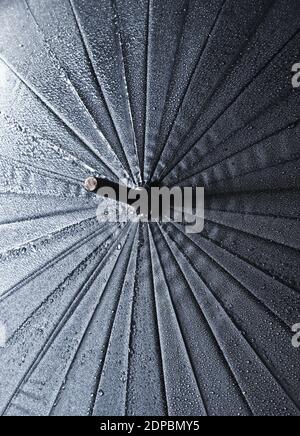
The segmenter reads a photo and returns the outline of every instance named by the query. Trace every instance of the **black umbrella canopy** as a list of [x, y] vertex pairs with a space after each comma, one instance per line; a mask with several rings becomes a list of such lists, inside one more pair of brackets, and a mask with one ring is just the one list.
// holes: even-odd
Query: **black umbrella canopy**
[[[0, 322], [6, 329], [7, 345], [0, 349], [0, 408], [2, 415], [300, 415], [300, 376], [299, 349], [292, 346], [292, 326], [300, 322], [299, 225], [299, 140], [300, 94], [291, 84], [292, 66], [299, 61], [300, 29], [300, 1], [294, 0], [1, 0], [0, 5]], [[82, 187], [88, 176], [104, 176], [113, 182], [126, 179], [131, 186], [157, 182], [170, 186], [204, 186], [206, 191], [205, 230], [200, 234], [188, 235], [180, 224], [99, 223], [96, 218], [97, 198]]]

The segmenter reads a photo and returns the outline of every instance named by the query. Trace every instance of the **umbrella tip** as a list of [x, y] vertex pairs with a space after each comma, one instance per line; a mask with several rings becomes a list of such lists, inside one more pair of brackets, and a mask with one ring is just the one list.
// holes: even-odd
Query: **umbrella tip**
[[84, 188], [85, 186], [86, 191], [91, 192], [95, 192], [97, 189], [98, 185], [98, 181], [96, 177], [91, 176], [87, 178], [84, 183]]

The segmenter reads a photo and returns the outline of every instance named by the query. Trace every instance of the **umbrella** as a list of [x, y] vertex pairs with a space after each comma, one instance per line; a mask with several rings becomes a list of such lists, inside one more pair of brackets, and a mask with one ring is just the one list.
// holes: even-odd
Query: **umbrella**
[[[300, 99], [291, 68], [300, 61], [300, 2], [296, 0], [0, 0], [0, 323], [6, 335], [5, 347], [0, 348], [0, 408], [2, 415], [66, 415], [129, 416], [300, 415], [300, 369], [295, 327], [300, 321], [299, 226], [299, 135]], [[83, 187], [85, 180], [97, 176], [115, 183], [125, 179], [130, 186], [159, 183], [169, 186], [206, 188], [205, 228], [201, 234], [186, 234], [181, 223], [112, 223], [96, 220], [97, 197]]]

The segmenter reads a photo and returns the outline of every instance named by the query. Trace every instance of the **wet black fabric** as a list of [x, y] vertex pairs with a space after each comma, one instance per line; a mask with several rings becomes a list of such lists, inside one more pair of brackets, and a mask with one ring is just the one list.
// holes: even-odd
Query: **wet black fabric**
[[[0, 412], [4, 415], [198, 415], [300, 415], [300, 356], [292, 327], [300, 323], [299, 217], [300, 199], [300, 88], [293, 87], [293, 65], [300, 63], [300, 1], [292, 0], [0, 0], [0, 331], [6, 331], [6, 346], [0, 349]], [[82, 186], [89, 176], [103, 177], [115, 184], [125, 180], [131, 186], [150, 184], [206, 188], [205, 229], [201, 234], [189, 235], [181, 224], [118, 224], [96, 221], [97, 198]]]

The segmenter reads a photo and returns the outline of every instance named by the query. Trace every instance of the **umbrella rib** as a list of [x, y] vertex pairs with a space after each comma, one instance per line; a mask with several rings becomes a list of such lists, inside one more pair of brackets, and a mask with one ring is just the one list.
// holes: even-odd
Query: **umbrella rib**
[[[223, 350], [221, 345], [218, 340], [210, 323], [206, 314], [206, 312], [201, 306], [197, 299], [193, 290], [179, 262], [174, 254], [166, 237], [164, 229], [160, 229], [166, 243], [169, 248], [169, 250], [172, 254], [172, 256], [180, 269], [185, 282], [189, 289], [191, 295], [199, 308], [205, 319], [208, 327], [214, 338], [218, 348], [220, 351], [224, 359], [224, 361], [227, 367], [235, 380], [236, 380], [238, 388], [242, 398], [245, 401], [246, 405], [250, 412], [253, 417], [254, 413], [238, 381], [234, 370], [231, 366]], [[176, 245], [177, 249], [179, 249], [176, 242], [171, 238], [172, 242]], [[199, 275], [197, 271], [195, 271], [197, 275]], [[167, 232], [167, 234], [170, 239], [170, 236]], [[187, 256], [183, 253], [185, 257]]]
[[76, 182], [76, 184], [80, 183], [81, 186], [81, 180], [71, 176], [67, 175], [51, 170], [34, 165], [33, 166], [30, 162], [30, 165], [24, 161], [17, 159], [13, 158], [9, 156], [0, 155], [1, 160], [12, 161], [10, 162], [16, 163], [28, 168], [33, 169], [34, 169], [36, 173], [44, 173], [49, 174], [54, 176], [53, 179], [60, 180], [60, 181], [67, 180], [70, 182]]
[[84, 212], [84, 211], [88, 212], [92, 210], [94, 211], [96, 207], [81, 207], [83, 208], [71, 209], [63, 211], [57, 211], [44, 214], [36, 215], [33, 217], [29, 217], [27, 216], [20, 219], [16, 221], [9, 221], [9, 220], [1, 222], [1, 219], [0, 222], [0, 228], [4, 226], [19, 224], [26, 222], [29, 222], [47, 218], [59, 217], [72, 214], [78, 212]]
[[[73, 178], [67, 175], [62, 178], [62, 174], [55, 172], [55, 171], [33, 165], [28, 165], [28, 163], [9, 157], [1, 155], [1, 160], [10, 163], [14, 163], [23, 166], [24, 171], [29, 168], [32, 174], [34, 173], [45, 178], [46, 177], [52, 181], [57, 181], [61, 183], [68, 183], [68, 185], [79, 185], [80, 188], [82, 188], [82, 181], [78, 179]], [[0, 191], [0, 195], [6, 194], [4, 195], [10, 194], [26, 196], [35, 196], [39, 195], [39, 197], [59, 197], [53, 193], [41, 191], [39, 193], [22, 191], [23, 192], [14, 192], [11, 187], [5, 188], [4, 186], [5, 191]], [[19, 187], [15, 183], [14, 188]], [[11, 181], [8, 178], [7, 181]], [[62, 197], [61, 193], [59, 196]], [[52, 177], [48, 176], [51, 175]]]
[[140, 239], [141, 233], [141, 222], [137, 226], [137, 231], [136, 235], [138, 240], [138, 244], [136, 254], [135, 271], [131, 273], [134, 275], [134, 283], [133, 290], [132, 301], [130, 309], [131, 312], [129, 332], [129, 342], [128, 355], [127, 370], [126, 387], [125, 391], [124, 412], [124, 416], [128, 416], [128, 400], [129, 382], [130, 376], [131, 358], [131, 354], [133, 339], [133, 333], [134, 311], [134, 301], [136, 297], [136, 288], [138, 285], [139, 276], [138, 278], [138, 263], [140, 258], [141, 248], [140, 243], [141, 237]]
[[[270, 238], [265, 236], [259, 235], [256, 234], [244, 229], [233, 227], [233, 225], [226, 224], [218, 221], [216, 219], [208, 218], [206, 213], [205, 220], [214, 224], [216, 224], [225, 228], [233, 229], [238, 231], [247, 235], [250, 235], [258, 239], [262, 239], [268, 241], [286, 248], [292, 249], [296, 252], [298, 252], [300, 248], [294, 247], [296, 246], [286, 244], [281, 241], [273, 239]], [[231, 212], [231, 214], [233, 213], [235, 212]]]
[[169, 407], [166, 386], [166, 382], [165, 367], [163, 358], [162, 347], [162, 342], [160, 329], [160, 325], [158, 319], [158, 310], [156, 293], [155, 288], [154, 270], [153, 263], [153, 250], [151, 250], [150, 237], [150, 227], [147, 223], [147, 241], [149, 248], [149, 259], [151, 266], [151, 274], [150, 274], [153, 293], [154, 302], [155, 310], [155, 323], [157, 327], [157, 337], [158, 341], [157, 343], [159, 347], [159, 357], [161, 368], [162, 375], [163, 393], [164, 398], [165, 402], [166, 412], [166, 416], [169, 416]]
[[[294, 405], [298, 412], [300, 412], [300, 406], [297, 400], [293, 398], [293, 395], [289, 391], [287, 387], [283, 386], [281, 380], [277, 376], [274, 371], [275, 370], [271, 368], [266, 361], [255, 348], [251, 344], [248, 338], [243, 336], [243, 337], [250, 348], [254, 353], [276, 383], [277, 385], [284, 393], [291, 402]], [[194, 266], [189, 259], [189, 263], [193, 269], [205, 285], [207, 289], [212, 296], [216, 301], [226, 315], [228, 319], [232, 324], [237, 331], [240, 331], [239, 327], [229, 314], [223, 305], [206, 283], [204, 279], [194, 267]], [[197, 247], [207, 255], [218, 265], [223, 269], [225, 269], [221, 265], [197, 245]], [[169, 238], [174, 242], [178, 249], [179, 249], [178, 245], [168, 233]], [[247, 291], [247, 289], [237, 281], [241, 285], [243, 289]], [[263, 304], [269, 311], [270, 309], [266, 307], [264, 303]], [[186, 258], [186, 255], [183, 251], [183, 254]], [[236, 281], [235, 277], [231, 276], [235, 279]], [[191, 240], [190, 238], [187, 239]]]
[[[94, 308], [92, 313], [84, 330], [81, 338], [69, 365], [68, 366], [64, 379], [68, 379], [68, 375], [69, 375], [76, 360], [79, 351], [94, 320], [98, 310], [102, 302], [102, 300], [108, 288], [111, 278], [115, 272], [118, 260], [120, 256], [124, 250], [124, 245], [108, 277], [107, 281], [98, 301]], [[57, 404], [62, 392], [63, 382], [59, 388], [55, 399], [47, 416], [52, 416]], [[127, 234], [128, 236], [128, 231]]]
[[[126, 67], [124, 50], [123, 45], [121, 25], [120, 20], [118, 8], [115, 0], [111, 0], [112, 6], [117, 18], [117, 22], [118, 32], [117, 38], [119, 43], [120, 53], [122, 61], [123, 68], [125, 89], [127, 102], [128, 111], [130, 119], [131, 129], [132, 133], [135, 152], [137, 159], [139, 176], [138, 174], [138, 180], [137, 180], [131, 168], [133, 179], [136, 183], [138, 185], [142, 183], [141, 171], [140, 170], [141, 166], [139, 160], [139, 155], [137, 145], [136, 134], [134, 124], [134, 119], [133, 115], [132, 104], [130, 96], [128, 81], [128, 72]], [[128, 166], [129, 164], [129, 159], [127, 158]], [[123, 153], [128, 154], [125, 152], [125, 148]]]
[[22, 195], [24, 199], [24, 197], [33, 197], [37, 198], [37, 194], [39, 198], [44, 198], [51, 199], [49, 198], [55, 199], [60, 198], [60, 199], [64, 198], [65, 199], [69, 198], [74, 198], [78, 199], [78, 197], [69, 193], [67, 194], [70, 194], [65, 196], [63, 195], [56, 195], [52, 192], [53, 193], [45, 192], [41, 192], [37, 193], [33, 192], [25, 192], [15, 191], [11, 189], [5, 191], [1, 191], [1, 186], [0, 188], [0, 195], [4, 195], [8, 196], [9, 195]]
[[[72, 11], [79, 33], [90, 67], [92, 73], [96, 84], [98, 85], [98, 89], [101, 99], [103, 102], [112, 124], [114, 130], [121, 146], [121, 150], [129, 169], [131, 174], [130, 174], [132, 181], [135, 181], [135, 178], [128, 160], [128, 158], [122, 143], [121, 137], [115, 121], [109, 106], [107, 99], [104, 92], [103, 92], [101, 83], [98, 77], [94, 63], [87, 40], [79, 20], [78, 14], [74, 5], [73, 0], [69, 0]], [[121, 162], [120, 163], [125, 171], [125, 169]]]
[[[241, 283], [240, 280], [221, 264], [216, 259], [213, 255], [208, 253], [205, 249], [191, 239], [191, 238], [187, 237], [191, 243], [209, 258], [228, 275], [234, 279], [242, 289], [259, 303], [263, 305], [265, 311], [269, 313], [272, 317], [272, 318], [276, 319], [285, 330], [286, 332], [290, 333], [290, 324], [270, 308], [264, 301], [260, 299]], [[232, 255], [238, 257], [241, 262], [246, 264], [259, 271], [261, 271], [260, 269], [253, 265], [249, 262], [244, 260], [238, 255], [233, 255], [229, 250], [221, 249]], [[168, 235], [174, 243], [179, 248], [177, 243], [168, 233]], [[264, 270], [263, 272], [266, 276], [270, 277]], [[209, 240], [212, 244], [218, 246], [217, 244]], [[295, 292], [295, 296], [298, 296], [300, 294], [297, 292]], [[191, 260], [190, 261], [191, 265], [193, 265], [193, 270], [195, 268]], [[183, 235], [184, 233], [175, 226]]]
[[[290, 322], [286, 320], [278, 314], [270, 307], [269, 307], [265, 301], [254, 294], [235, 276], [224, 266], [217, 261], [217, 260], [213, 255], [208, 253], [204, 248], [202, 248], [197, 244], [198, 247], [208, 256], [220, 267], [238, 283], [241, 288], [242, 288], [257, 301], [264, 306], [265, 310], [271, 314], [273, 318], [277, 320], [285, 330], [288, 333], [290, 333]], [[240, 256], [232, 253], [228, 250], [219, 246], [218, 244], [211, 240], [203, 237], [204, 239], [208, 240], [211, 244], [215, 245], [220, 249], [233, 256], [237, 257], [241, 262], [241, 263], [251, 267], [256, 270], [262, 272], [269, 278], [276, 281], [281, 284], [282, 283], [275, 279], [268, 273], [262, 270], [255, 265], [249, 261], [244, 259]], [[296, 297], [299, 297], [299, 292], [295, 291], [288, 286], [284, 284], [284, 285], [292, 291], [294, 291]]]
[[142, 182], [145, 183], [145, 168], [146, 148], [146, 144], [148, 129], [149, 109], [148, 111], [150, 87], [149, 82], [150, 55], [150, 38], [151, 24], [153, 7], [152, 6], [152, 0], [148, 0], [147, 21], [147, 26], [146, 33], [147, 35], [146, 40], [145, 63], [145, 109], [144, 113], [145, 119], [144, 143], [143, 145], [142, 168]]
[[[186, 0], [186, 2], [184, 8], [185, 8], [184, 17], [182, 21], [180, 32], [178, 36], [178, 40], [174, 58], [172, 72], [169, 80], [167, 92], [166, 97], [164, 104], [164, 110], [162, 111], [165, 111], [167, 107], [167, 103], [168, 103], [171, 97], [171, 85], [174, 78], [175, 72], [175, 68], [180, 52], [180, 48], [182, 40], [184, 30], [186, 23], [187, 17], [189, 13], [190, 5], [190, 0]], [[149, 179], [145, 181], [149, 183], [151, 182], [155, 168], [151, 170], [150, 174]], [[159, 131], [160, 132], [162, 127], [163, 117], [160, 122]], [[155, 167], [159, 163], [155, 162]], [[157, 159], [158, 159], [158, 162], [160, 158], [160, 155]], [[145, 143], [146, 145], [146, 141], [145, 139]], [[146, 162], [145, 160], [145, 164], [146, 166]]]
[[[38, 243], [46, 238], [53, 237], [58, 235], [59, 236], [64, 232], [69, 229], [75, 228], [75, 227], [94, 220], [96, 219], [93, 216], [86, 219], [71, 225], [64, 227], [58, 231], [55, 231], [51, 233], [46, 235], [42, 235], [41, 237], [27, 241], [21, 245], [12, 247], [3, 252], [0, 252], [1, 256], [5, 256], [7, 258], [4, 260], [9, 260], [9, 257], [16, 254], [16, 252], [20, 252], [23, 248], [30, 247], [30, 245]], [[3, 295], [4, 294], [0, 295], [0, 302]]]
[[[8, 344], [11, 344], [16, 336], [21, 332], [34, 315], [36, 315], [48, 300], [56, 294], [62, 285], [62, 284], [66, 283], [70, 275], [74, 274], [75, 270], [76, 272], [86, 260], [91, 258], [95, 255], [101, 253], [102, 247], [97, 247], [82, 260], [71, 273], [68, 274], [60, 284], [47, 295], [45, 299], [41, 302], [39, 306], [34, 309], [34, 310], [11, 335], [8, 340]], [[114, 232], [110, 233], [108, 237], [103, 243], [105, 244], [113, 233]], [[98, 233], [97, 237], [100, 234]]]
[[[59, 149], [63, 154], [68, 156], [69, 160], [71, 159], [73, 164], [75, 163], [79, 168], [90, 171], [93, 173], [97, 173], [97, 171], [89, 165], [82, 159], [80, 159], [76, 156], [72, 154], [68, 151], [64, 149], [61, 145], [54, 145], [49, 142], [43, 138], [39, 136], [38, 138], [36, 134], [31, 133], [31, 137], [32, 136], [39, 140], [39, 144], [45, 143], [47, 147], [48, 147], [56, 153]], [[4, 113], [0, 110], [0, 115], [5, 121], [8, 125], [9, 126], [15, 127], [16, 125], [22, 129], [23, 132], [25, 130], [17, 121], [13, 119], [8, 115]], [[28, 137], [27, 133], [30, 133], [31, 131], [27, 126], [26, 128], [26, 138], [28, 141]], [[65, 175], [64, 175], [64, 177], [70, 177]]]
[[296, 221], [300, 221], [300, 217], [293, 217], [282, 215], [267, 213], [250, 212], [246, 211], [239, 211], [222, 209], [212, 208], [207, 208], [206, 206], [206, 210], [208, 210], [212, 212], [218, 212], [231, 214], [235, 214], [243, 216], [264, 217], [277, 219], [275, 218], [285, 219], [293, 222]]
[[294, 157], [294, 158], [283, 161], [278, 162], [269, 166], [261, 167], [262, 168], [257, 168], [245, 173], [238, 174], [235, 176], [222, 179], [216, 180], [212, 183], [208, 185], [209, 189], [213, 186], [217, 185], [221, 182], [234, 181], [234, 180], [242, 178], [249, 175], [254, 174], [263, 170], [266, 170], [278, 167], [279, 166], [287, 164], [292, 163], [298, 162], [300, 158], [300, 154]]
[[206, 217], [205, 216], [205, 220], [214, 224], [216, 224], [226, 228], [237, 230], [247, 235], [250, 235], [259, 239], [262, 239], [268, 241], [286, 248], [292, 249], [296, 251], [297, 253], [299, 250], [299, 249], [287, 244], [285, 244], [269, 238], [265, 236], [259, 236], [255, 234], [245, 230], [237, 229], [234, 227], [224, 224], [218, 222], [211, 219], [209, 219]]
[[48, 110], [51, 113], [62, 122], [71, 133], [77, 138], [87, 151], [91, 154], [104, 165], [109, 172], [114, 174], [118, 179], [119, 177], [117, 172], [101, 157], [99, 153], [82, 135], [73, 127], [69, 123], [62, 115], [53, 108], [51, 104], [46, 101], [40, 94], [40, 93], [33, 88], [10, 64], [0, 55], [0, 59], [15, 75], [32, 93]]
[[[297, 125], [300, 123], [300, 119], [296, 121], [291, 123], [290, 123], [274, 132], [273, 132], [253, 143], [248, 145], [241, 149], [225, 157], [219, 161], [212, 164], [204, 168], [200, 169], [198, 169], [195, 173], [188, 175], [183, 178], [179, 180], [175, 178], [176, 184], [181, 183], [194, 177], [201, 174], [209, 169], [214, 168], [214, 166], [218, 165], [231, 158], [243, 153], [251, 148], [279, 135], [287, 130], [291, 129], [296, 123]], [[217, 145], [217, 147], [214, 147], [212, 151], [213, 151], [222, 144], [222, 143]], [[207, 153], [206, 156], [210, 154], [211, 153]]]
[[[255, 28], [253, 30], [250, 35], [243, 44], [231, 63], [226, 69], [223, 76], [219, 78], [212, 91], [206, 99], [201, 107], [202, 113], [207, 107], [220, 86], [223, 82], [225, 77], [227, 77], [229, 72], [234, 68], [241, 56], [241, 52], [243, 55], [249, 43], [254, 37], [257, 31], [264, 21], [273, 5], [276, 0], [273, 0], [273, 3], [268, 5], [264, 13], [261, 18], [256, 24]], [[185, 135], [183, 140], [188, 137], [188, 135], [192, 130], [197, 123], [196, 121]], [[197, 144], [201, 140], [201, 136], [200, 139], [195, 141], [195, 142], [191, 147], [192, 150]], [[198, 116], [197, 120], [200, 118]]]
[[[268, 277], [270, 279], [277, 282], [281, 285], [287, 288], [294, 293], [296, 297], [299, 297], [299, 290], [285, 283], [278, 278], [271, 275], [268, 271], [263, 269], [258, 265], [252, 262], [248, 259], [244, 257], [239, 254], [237, 254], [228, 249], [223, 247], [219, 242], [212, 239], [208, 237], [202, 236], [202, 238], [217, 246], [220, 250], [224, 251], [230, 255], [234, 256], [239, 259], [242, 263], [245, 263], [250, 266], [254, 269], [262, 273]], [[288, 331], [290, 331], [290, 326], [289, 322], [287, 322], [282, 318], [279, 317], [285, 324], [288, 328]], [[279, 316], [275, 314], [277, 317]], [[240, 284], [243, 286], [245, 285]]]
[[[49, 49], [50, 54], [55, 60], [58, 63], [71, 87], [78, 97], [85, 110], [92, 122], [97, 128], [97, 130], [101, 136], [106, 145], [114, 155], [121, 165], [123, 164], [118, 158], [115, 152], [110, 145], [108, 139], [104, 135], [100, 127], [92, 114], [86, 105], [84, 101], [76, 87], [71, 80], [68, 74], [63, 67], [47, 41], [41, 28], [31, 8], [28, 4], [28, 0], [23, 0], [38, 29], [38, 30], [42, 36], [42, 39], [44, 43]], [[126, 171], [124, 167], [122, 168]]]
[[[234, 139], [235, 135], [241, 132], [248, 127], [254, 122], [260, 119], [261, 115], [265, 115], [268, 109], [272, 108], [275, 104], [273, 103], [278, 104], [279, 101], [283, 101], [284, 99], [289, 97], [291, 95], [291, 91], [289, 89], [289, 91], [284, 97], [286, 98], [282, 98], [273, 102], [265, 107], [256, 114], [253, 118], [249, 120], [241, 127], [233, 131], [218, 143], [207, 151], [207, 152], [200, 156], [202, 160], [213, 153], [214, 151], [219, 150], [221, 146], [226, 145], [226, 141], [230, 139]], [[268, 135], [264, 138], [260, 139], [257, 143], [259, 143], [264, 140], [268, 138]], [[196, 164], [192, 166], [192, 169], [197, 167], [199, 162], [196, 163]], [[194, 145], [200, 145], [198, 140], [196, 141]], [[177, 180], [176, 178], [176, 182], [179, 183]], [[187, 179], [182, 179], [183, 181]]]
[[[123, 284], [120, 288], [120, 291], [117, 299], [116, 306], [110, 325], [107, 340], [105, 346], [103, 359], [98, 369], [94, 386], [94, 390], [91, 398], [92, 398], [89, 408], [89, 416], [93, 416], [95, 412], [97, 397], [101, 384], [102, 378], [102, 371], [104, 367], [108, 353], [110, 343], [116, 319], [119, 306], [124, 289], [124, 285], [126, 277], [128, 274], [128, 269], [130, 261], [130, 257], [129, 255], [126, 261], [126, 266], [124, 270], [124, 279], [122, 280]], [[131, 250], [132, 250], [136, 237], [137, 230], [134, 234], [130, 242], [131, 244]]]
[[[245, 92], [250, 86], [260, 75], [264, 71], [265, 71], [272, 62], [293, 40], [299, 33], [300, 29], [293, 33], [293, 34], [267, 62], [259, 70], [254, 76], [251, 80], [246, 83], [239, 92], [221, 112], [209, 125], [193, 145], [190, 147], [188, 149], [180, 159], [183, 160], [190, 152], [194, 147], [203, 137], [203, 136], [207, 134], [217, 122], [228, 110]], [[165, 179], [167, 175], [171, 173], [177, 165], [179, 161], [178, 160], [164, 171], [160, 177], [159, 182]], [[187, 136], [197, 124], [198, 118], [192, 127], [186, 134], [185, 139]]]
[[[263, 194], [278, 193], [299, 193], [300, 189], [300, 188], [296, 186], [297, 187], [283, 187], [272, 189], [265, 189], [261, 188], [252, 190], [236, 191], [223, 191], [213, 193], [209, 192], [206, 193], [206, 197], [210, 199], [213, 198], [225, 197], [231, 195], [251, 195], [257, 193]], [[1, 191], [0, 194], [1, 196]]]
[[[48, 262], [42, 267], [30, 273], [30, 274], [15, 285], [0, 295], [0, 303], [9, 297], [15, 292], [19, 291], [23, 287], [31, 281], [35, 279], [44, 273], [44, 272], [53, 267], [59, 262], [64, 259], [70, 254], [80, 248], [85, 244], [98, 236], [103, 230], [104, 226], [98, 231], [89, 234], [74, 244], [70, 247], [68, 249], [64, 250], [53, 258], [52, 261]], [[90, 218], [79, 223], [66, 227], [58, 232], [53, 232], [50, 236], [57, 235], [66, 230], [79, 225], [86, 222], [95, 220], [95, 218]], [[31, 241], [31, 243], [41, 241], [46, 236], [43, 236], [34, 241]]]
[[[1, 413], [2, 417], [6, 413], [10, 406], [13, 400], [20, 390], [23, 385], [34, 371], [43, 357], [44, 356], [63, 327], [63, 320], [67, 317], [66, 321], [72, 316], [73, 312], [69, 313], [71, 309], [75, 310], [77, 308], [79, 296], [85, 288], [89, 289], [89, 287], [93, 284], [88, 282], [92, 280], [95, 270], [94, 269], [85, 285], [81, 287], [77, 295], [75, 300], [70, 307], [65, 310], [58, 323], [51, 332], [44, 344], [38, 353], [36, 358], [22, 377], [4, 409]], [[96, 252], [99, 250], [99, 246], [97, 249], [93, 251]], [[53, 292], [57, 291], [57, 287]], [[96, 269], [99, 268], [99, 264]], [[39, 308], [35, 309], [39, 311]], [[78, 266], [73, 272], [78, 268]], [[43, 302], [41, 306], [45, 303]], [[72, 308], [75, 306], [75, 309]]]
[[[82, 299], [86, 294], [95, 281], [104, 263], [108, 262], [108, 258], [111, 251], [116, 248], [117, 239], [98, 265], [90, 275], [85, 285], [82, 286], [76, 296], [73, 302], [63, 313], [59, 320], [57, 325], [52, 330], [46, 341], [38, 353], [37, 357], [30, 366], [26, 372], [22, 377], [16, 388], [1, 413], [2, 417], [6, 414], [13, 401], [15, 397], [18, 393], [23, 384], [27, 382], [32, 374], [55, 340], [63, 328], [65, 324], [70, 318], [76, 310]], [[118, 238], [121, 236], [119, 234]], [[98, 247], [96, 250], [100, 249]]]
[[154, 175], [160, 160], [160, 157], [167, 145], [172, 132], [176, 121], [180, 112], [181, 107], [185, 100], [189, 89], [195, 75], [197, 71], [199, 65], [205, 52], [209, 42], [210, 36], [214, 30], [221, 16], [226, 3], [229, 0], [223, 0], [220, 8], [217, 13], [215, 18], [209, 31], [199, 55], [198, 59], [193, 70], [191, 77], [190, 77], [179, 105], [176, 111], [174, 120], [171, 125], [168, 133], [167, 138], [163, 146], [160, 151], [160, 155], [157, 159], [153, 168], [151, 172], [150, 180], [151, 182]]
[[[171, 294], [169, 286], [167, 280], [164, 267], [163, 267], [156, 245], [151, 228], [150, 227], [151, 241], [154, 248], [156, 254], [156, 258], [160, 268], [163, 276], [164, 282], [168, 291], [168, 298], [171, 305], [172, 310], [176, 320], [176, 324], [178, 328], [183, 344], [187, 359], [189, 363], [192, 372], [193, 378], [196, 384], [197, 388], [199, 394], [204, 415], [206, 416], [208, 415], [207, 411], [207, 407], [203, 397], [202, 390], [197, 379], [193, 362], [192, 361], [190, 353], [188, 349], [186, 340], [184, 337], [180, 324], [177, 311], [175, 308], [174, 301]], [[157, 224], [158, 229], [159, 228], [159, 224]]]

